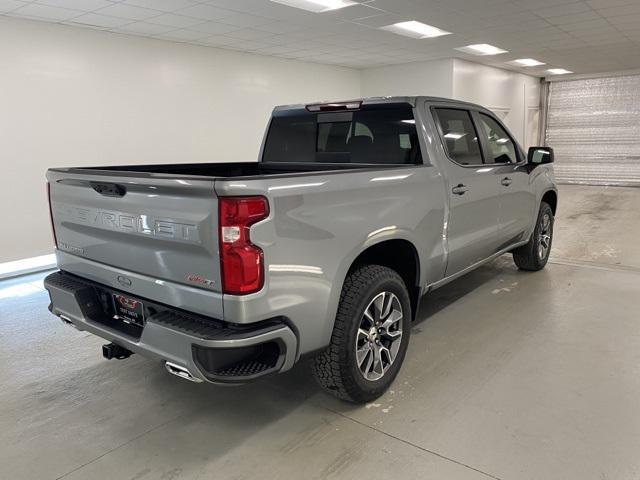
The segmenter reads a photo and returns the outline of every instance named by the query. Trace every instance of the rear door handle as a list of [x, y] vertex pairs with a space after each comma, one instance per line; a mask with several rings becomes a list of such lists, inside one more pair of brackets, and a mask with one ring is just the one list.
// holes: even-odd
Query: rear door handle
[[452, 188], [452, 193], [456, 194], [457, 195], [462, 195], [470, 189], [466, 186], [462, 184], [458, 184], [458, 185]]
[[501, 180], [501, 184], [504, 186], [510, 186], [512, 182], [512, 180], [508, 177], [506, 177]]

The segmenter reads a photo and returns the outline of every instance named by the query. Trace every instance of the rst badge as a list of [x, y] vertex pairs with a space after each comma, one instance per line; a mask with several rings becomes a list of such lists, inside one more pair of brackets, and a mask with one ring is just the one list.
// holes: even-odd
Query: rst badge
[[212, 289], [215, 287], [215, 281], [205, 278], [200, 275], [194, 274], [189, 274], [187, 277], [187, 281], [191, 283], [194, 283], [207, 288]]

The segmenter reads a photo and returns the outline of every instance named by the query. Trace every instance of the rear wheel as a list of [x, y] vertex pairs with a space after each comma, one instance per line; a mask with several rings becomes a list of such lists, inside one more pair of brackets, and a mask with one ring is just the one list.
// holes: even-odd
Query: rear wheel
[[394, 271], [386, 267], [375, 265], [370, 265], [359, 268], [348, 276], [343, 287], [330, 345], [327, 349], [316, 356], [313, 363], [314, 374], [319, 384], [326, 390], [339, 398], [358, 403], [370, 401], [380, 396], [394, 380], [404, 359], [409, 340], [411, 320], [411, 306], [407, 289], [401, 277]]
[[513, 251], [513, 259], [517, 266], [522, 270], [535, 271], [542, 269], [546, 264], [548, 260], [552, 243], [554, 218], [552, 209], [546, 202], [542, 202], [540, 208], [535, 229], [528, 243], [523, 246], [518, 248]]

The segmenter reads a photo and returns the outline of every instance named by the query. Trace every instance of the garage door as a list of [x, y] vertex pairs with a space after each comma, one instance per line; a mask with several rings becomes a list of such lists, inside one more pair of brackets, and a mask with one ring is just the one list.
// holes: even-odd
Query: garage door
[[559, 181], [565, 183], [579, 183], [601, 185], [640, 185], [640, 75], [553, 82], [550, 85], [546, 137], [547, 144], [553, 147], [556, 153], [556, 174]]

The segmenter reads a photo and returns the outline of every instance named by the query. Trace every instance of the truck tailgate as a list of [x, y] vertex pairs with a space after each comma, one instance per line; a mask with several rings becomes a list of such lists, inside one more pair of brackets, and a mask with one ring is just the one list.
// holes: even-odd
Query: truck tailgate
[[[127, 290], [128, 272], [136, 279], [143, 278], [159, 286], [167, 285], [165, 302], [176, 303], [176, 293], [169, 290], [182, 287], [219, 294], [211, 296], [208, 312], [222, 312], [222, 304], [217, 227], [218, 206], [213, 180], [150, 175], [89, 173], [60, 169], [47, 172], [53, 221], [59, 254], [57, 258], [73, 256], [78, 271], [70, 273], [83, 274], [82, 263], [91, 264], [91, 272], [98, 272], [103, 265], [106, 278], [120, 272], [126, 279], [121, 284]], [[113, 278], [93, 279], [113, 285]]]

